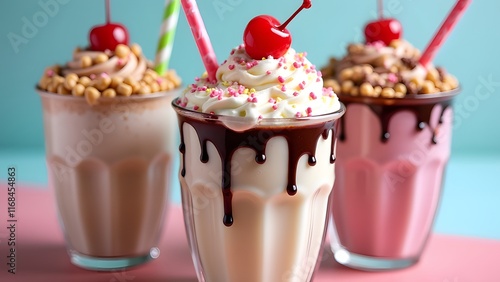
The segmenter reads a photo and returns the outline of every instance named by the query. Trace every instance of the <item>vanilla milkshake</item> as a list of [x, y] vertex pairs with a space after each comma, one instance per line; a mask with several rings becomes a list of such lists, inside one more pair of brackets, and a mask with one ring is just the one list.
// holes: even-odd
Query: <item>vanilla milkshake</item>
[[70, 256], [73, 263], [83, 268], [99, 270], [111, 270], [137, 265], [158, 256], [157, 245], [167, 205], [176, 135], [175, 113], [170, 107], [171, 102], [178, 94], [179, 78], [172, 72], [162, 77], [153, 71], [137, 45], [130, 46], [120, 45], [113, 51], [76, 50], [72, 61], [64, 65], [51, 67], [46, 70], [38, 86], [38, 91], [42, 99], [47, 161], [50, 185], [53, 189]]
[[332, 196], [331, 246], [337, 261], [350, 267], [368, 270], [381, 270], [407, 267], [416, 263], [419, 259], [432, 228], [442, 190], [444, 173], [450, 154], [452, 127], [452, 100], [459, 92], [457, 80], [443, 69], [431, 65], [426, 68], [418, 65], [419, 51], [406, 41], [397, 38], [386, 45], [382, 42], [350, 45], [346, 56], [340, 60], [332, 60], [330, 65], [323, 69], [328, 78], [325, 83], [338, 91], [340, 100], [346, 105], [347, 113], [342, 120], [339, 134], [338, 159], [336, 170], [337, 179]]
[[181, 184], [185, 223], [199, 281], [311, 281], [322, 248], [328, 216], [329, 198], [334, 183], [335, 151], [337, 120], [345, 111], [333, 91], [324, 88], [321, 74], [307, 59], [304, 53], [296, 53], [291, 47], [281, 58], [252, 59], [242, 45], [232, 51], [230, 56], [219, 68], [216, 75], [217, 83], [209, 82], [206, 77], [198, 78], [173, 104], [178, 114], [181, 137], [181, 164], [179, 175]]

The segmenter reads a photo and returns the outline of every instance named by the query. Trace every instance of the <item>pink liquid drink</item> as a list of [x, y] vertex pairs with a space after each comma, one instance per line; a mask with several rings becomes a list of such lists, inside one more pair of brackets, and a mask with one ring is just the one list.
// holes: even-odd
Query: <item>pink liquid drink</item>
[[347, 106], [347, 113], [343, 120], [338, 146], [337, 177], [332, 196], [332, 247], [338, 262], [357, 268], [366, 269], [386, 269], [406, 267], [417, 262], [423, 250], [434, 220], [439, 202], [446, 165], [450, 155], [452, 120], [451, 100], [459, 92], [455, 90], [447, 93], [439, 93], [402, 99], [365, 98], [341, 97]]
[[[330, 65], [323, 69], [324, 75], [330, 77], [324, 83], [338, 93], [340, 100], [346, 104], [347, 112], [342, 120], [338, 146], [337, 179], [332, 196], [331, 246], [337, 261], [350, 267], [368, 270], [378, 270], [408, 267], [418, 261], [431, 230], [440, 198], [445, 167], [450, 155], [452, 120], [452, 98], [459, 93], [457, 80], [443, 69], [429, 64], [425, 67], [419, 64], [420, 52], [407, 42], [399, 38], [401, 30], [396, 21], [391, 18], [367, 24], [367, 44], [349, 44], [347, 55], [340, 60], [332, 59]], [[385, 26], [397, 29], [376, 34], [369, 33]]]

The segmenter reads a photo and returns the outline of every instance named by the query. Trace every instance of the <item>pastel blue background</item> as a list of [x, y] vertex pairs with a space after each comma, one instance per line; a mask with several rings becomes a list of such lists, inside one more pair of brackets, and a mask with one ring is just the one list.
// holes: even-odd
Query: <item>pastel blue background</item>
[[[456, 110], [452, 159], [448, 168], [444, 195], [436, 226], [438, 232], [480, 236], [500, 239], [500, 186], [497, 177], [500, 173], [500, 121], [498, 108], [500, 104], [500, 53], [498, 49], [500, 41], [500, 0], [476, 0], [470, 7], [435, 59], [435, 63], [444, 66], [459, 78], [463, 86], [463, 93], [454, 101]], [[9, 165], [17, 165], [20, 182], [47, 185], [44, 157], [42, 117], [40, 101], [33, 88], [46, 66], [67, 61], [76, 46], [86, 46], [89, 28], [104, 21], [103, 0], [1, 0], [0, 8], [0, 179], [5, 179], [4, 172]], [[376, 0], [339, 1], [314, 0], [312, 10], [302, 12], [288, 27], [294, 38], [294, 49], [308, 52], [309, 60], [321, 67], [331, 55], [343, 56], [346, 43], [363, 41], [362, 28], [367, 20], [376, 17]], [[245, 1], [241, 0], [199, 0], [198, 3], [219, 61], [223, 61], [231, 48], [241, 43], [243, 30], [250, 19], [259, 14], [270, 14], [284, 21], [300, 4], [300, 0]], [[422, 50], [455, 1], [451, 0], [385, 0], [387, 15], [396, 17], [403, 23], [405, 38]], [[113, 0], [112, 5], [112, 20], [124, 23], [129, 29], [132, 41], [140, 43], [149, 59], [154, 57], [164, 0]], [[171, 63], [187, 84], [202, 72], [203, 67], [184, 16], [181, 14]], [[14, 47], [8, 39], [9, 32], [22, 36], [23, 18], [33, 23], [33, 16], [44, 13], [40, 3], [57, 3], [58, 11], [47, 16], [47, 20], [24, 44]], [[178, 184], [173, 187], [173, 201], [179, 201]]]

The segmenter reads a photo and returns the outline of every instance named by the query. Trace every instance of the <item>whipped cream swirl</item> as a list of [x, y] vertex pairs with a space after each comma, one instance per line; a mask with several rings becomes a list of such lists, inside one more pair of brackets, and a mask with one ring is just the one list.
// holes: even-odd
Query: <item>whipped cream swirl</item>
[[340, 109], [340, 103], [336, 95], [331, 88], [324, 88], [321, 72], [307, 59], [305, 53], [297, 53], [291, 47], [283, 57], [277, 58], [270, 57], [262, 60], [254, 60], [246, 52], [244, 46], [241, 45], [231, 51], [229, 58], [220, 66], [216, 74], [217, 83], [209, 83], [205, 75], [201, 78], [197, 78], [195, 82], [186, 89], [178, 101], [179, 105], [185, 108], [206, 113], [211, 113], [219, 115], [247, 117], [255, 119], [270, 118], [293, 118], [320, 115], [334, 112]]
[[84, 50], [84, 51], [75, 52], [73, 56], [73, 60], [68, 62], [64, 69], [62, 71], [63, 75], [74, 73], [80, 77], [83, 76], [99, 75], [105, 73], [111, 77], [131, 77], [136, 80], [140, 80], [148, 67], [148, 61], [142, 56], [137, 56], [132, 52], [125, 58], [120, 58], [110, 51], [104, 52], [109, 58], [109, 59], [103, 62], [85, 67], [82, 67], [81, 61], [83, 57], [90, 57], [93, 61], [103, 52], [95, 51], [88, 51]]

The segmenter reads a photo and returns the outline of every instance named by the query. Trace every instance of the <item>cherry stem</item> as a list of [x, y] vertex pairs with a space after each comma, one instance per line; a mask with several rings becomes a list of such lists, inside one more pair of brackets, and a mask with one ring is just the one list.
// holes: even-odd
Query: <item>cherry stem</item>
[[290, 22], [305, 8], [305, 9], [309, 9], [311, 6], [311, 0], [304, 0], [303, 3], [288, 20], [278, 27], [277, 28], [282, 31], [283, 31]]
[[110, 0], [106, 0], [106, 23], [109, 24], [111, 20], [110, 9], [111, 11], [110, 6]]
[[383, 12], [383, 0], [378, 0], [378, 15], [379, 19], [382, 19], [384, 17]]

